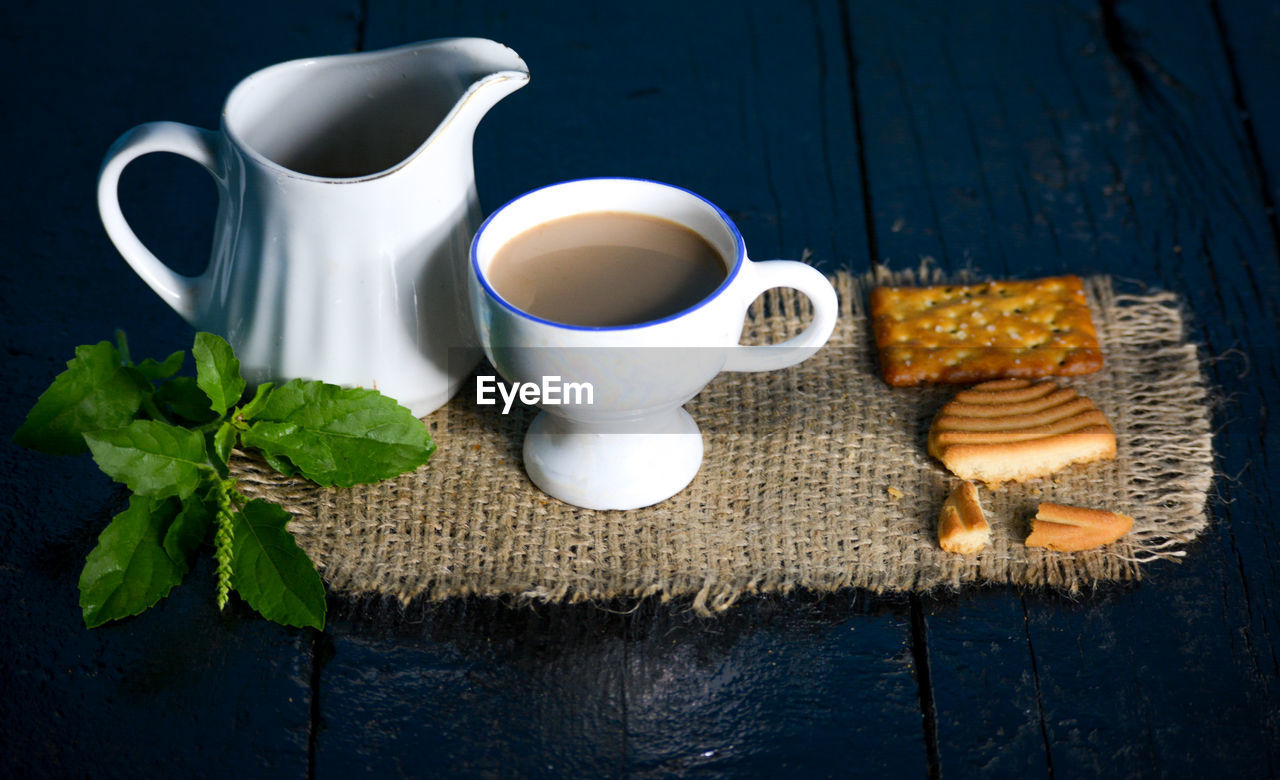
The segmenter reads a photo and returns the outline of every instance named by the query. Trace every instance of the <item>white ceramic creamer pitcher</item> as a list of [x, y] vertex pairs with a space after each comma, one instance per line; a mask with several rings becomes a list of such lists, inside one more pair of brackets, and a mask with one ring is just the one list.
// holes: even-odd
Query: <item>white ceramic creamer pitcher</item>
[[[166, 121], [141, 125], [123, 135], [108, 152], [99, 176], [98, 203], [107, 234], [130, 265], [159, 295], [196, 328], [222, 334], [233, 345], [249, 383], [304, 378], [381, 390], [422, 416], [447, 402], [480, 357], [467, 309], [466, 266], [469, 245], [480, 219], [472, 161], [473, 130], [491, 106], [529, 81], [525, 64], [511, 49], [489, 40], [460, 38], [429, 41], [381, 51], [294, 61], [269, 67], [244, 79], [227, 97], [219, 132]], [[122, 215], [117, 195], [120, 173], [131, 160], [153, 151], [186, 155], [206, 167], [217, 183], [219, 200], [210, 264], [200, 276], [188, 277], [175, 272], [143, 246]]]

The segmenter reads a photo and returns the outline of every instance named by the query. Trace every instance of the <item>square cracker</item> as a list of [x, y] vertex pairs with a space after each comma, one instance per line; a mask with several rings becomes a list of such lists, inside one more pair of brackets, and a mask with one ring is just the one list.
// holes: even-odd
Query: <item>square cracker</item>
[[884, 380], [892, 386], [912, 386], [924, 383], [964, 384], [1003, 378], [1034, 378], [1055, 375], [1076, 375], [1094, 372], [1102, 367], [1102, 355], [1079, 276], [1070, 275], [1022, 281], [993, 281], [980, 284], [915, 287], [876, 287], [870, 293], [871, 317]]

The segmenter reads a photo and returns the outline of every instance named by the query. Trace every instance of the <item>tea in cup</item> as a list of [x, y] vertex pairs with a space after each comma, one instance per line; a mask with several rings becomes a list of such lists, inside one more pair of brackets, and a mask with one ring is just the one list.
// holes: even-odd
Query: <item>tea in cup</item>
[[[835, 291], [824, 275], [802, 262], [749, 260], [739, 231], [724, 212], [696, 194], [674, 186], [639, 179], [603, 178], [571, 181], [533, 191], [501, 207], [482, 224], [472, 244], [469, 283], [473, 317], [483, 350], [504, 379], [541, 407], [526, 436], [523, 447], [525, 471], [541, 490], [572, 505], [596, 509], [632, 509], [657, 503], [681, 491], [697, 475], [703, 456], [703, 440], [693, 419], [682, 407], [721, 371], [768, 371], [792, 366], [814, 354], [831, 336], [838, 310]], [[778, 287], [796, 288], [811, 300], [814, 318], [801, 334], [775, 345], [747, 346], [738, 344], [748, 306], [764, 291]]]

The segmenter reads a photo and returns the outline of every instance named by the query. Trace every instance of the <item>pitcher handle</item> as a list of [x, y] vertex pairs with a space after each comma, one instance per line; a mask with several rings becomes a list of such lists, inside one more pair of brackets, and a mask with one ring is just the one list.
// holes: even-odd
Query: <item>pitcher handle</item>
[[189, 323], [195, 319], [197, 278], [179, 274], [155, 256], [138, 238], [123, 215], [118, 198], [119, 179], [125, 167], [136, 158], [152, 152], [166, 152], [181, 155], [202, 164], [220, 183], [218, 160], [218, 134], [178, 122], [152, 122], [135, 127], [124, 134], [110, 147], [100, 170], [97, 196], [100, 215], [108, 236], [120, 253], [138, 275], [167, 303]]
[[834, 289], [827, 278], [813, 267], [801, 262], [781, 260], [758, 262], [745, 260], [739, 271], [738, 286], [744, 297], [744, 313], [754, 299], [769, 289], [782, 287], [796, 289], [809, 298], [813, 309], [813, 319], [803, 332], [778, 344], [757, 346], [739, 345], [730, 349], [724, 369], [728, 371], [767, 371], [785, 368], [807, 359], [826, 343], [834, 329], [838, 313], [838, 300]]

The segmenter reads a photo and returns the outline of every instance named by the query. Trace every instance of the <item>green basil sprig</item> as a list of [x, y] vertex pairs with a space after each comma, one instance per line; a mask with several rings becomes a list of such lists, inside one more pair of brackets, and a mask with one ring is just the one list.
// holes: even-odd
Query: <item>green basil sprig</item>
[[149, 359], [133, 364], [123, 332], [116, 341], [78, 347], [75, 356], [41, 396], [13, 438], [17, 444], [51, 454], [68, 455], [90, 452], [102, 471], [131, 490], [128, 508], [114, 517], [87, 558], [79, 583], [83, 619], [89, 628], [145, 611], [163, 598], [188, 572], [193, 554], [205, 543], [211, 544], [217, 565], [216, 603], [224, 609], [233, 590], [263, 617], [287, 625], [323, 628], [326, 611], [324, 586], [315, 568], [286, 527], [292, 516], [279, 505], [241, 495], [228, 467], [231, 451], [236, 446], [257, 448], [272, 467], [288, 475], [299, 474], [321, 485], [346, 487], [391, 478], [423, 466], [436, 449], [427, 428], [405, 408], [374, 390], [346, 388], [317, 381], [292, 380], [279, 386], [265, 382], [242, 404], [247, 387], [231, 347], [220, 336], [197, 332], [192, 352], [196, 366], [196, 377], [178, 376], [186, 357], [181, 350], [159, 362]]

